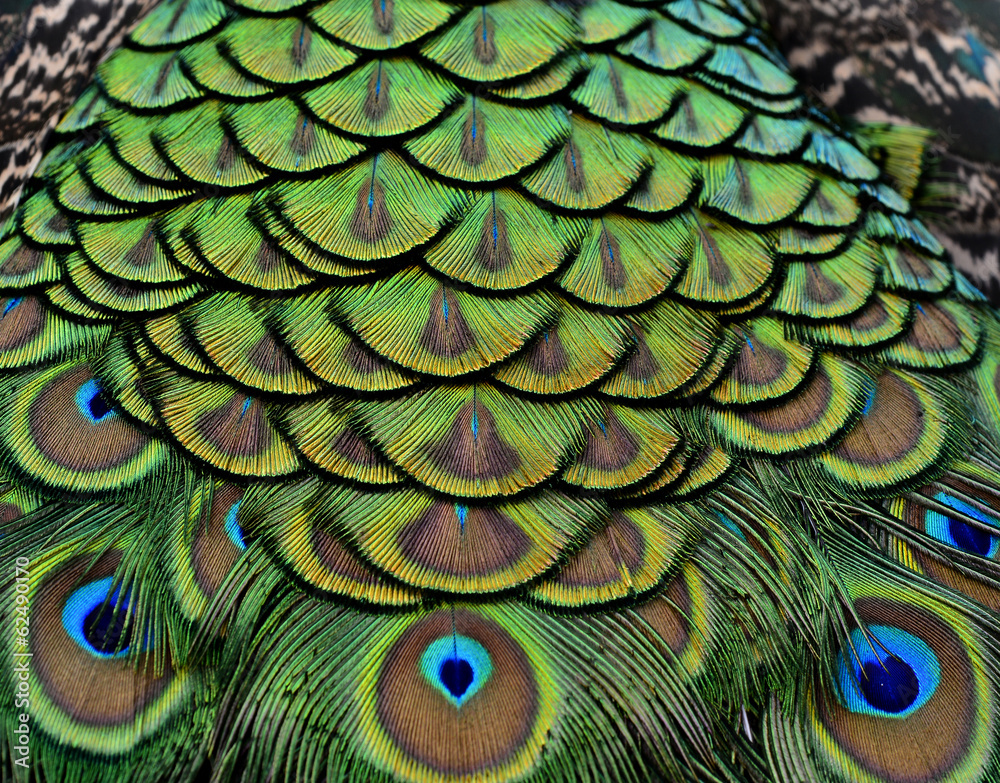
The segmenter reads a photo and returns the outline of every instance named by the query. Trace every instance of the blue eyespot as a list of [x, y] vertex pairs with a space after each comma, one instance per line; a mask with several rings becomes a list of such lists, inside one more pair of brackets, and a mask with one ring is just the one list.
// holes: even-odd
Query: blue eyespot
[[131, 626], [126, 630], [125, 625], [130, 597], [128, 593], [120, 600], [118, 588], [109, 596], [113, 578], [107, 577], [89, 583], [79, 588], [71, 594], [64, 607], [62, 614], [62, 623], [69, 636], [81, 647], [96, 657], [105, 658], [114, 658], [126, 655], [130, 646]]
[[838, 655], [838, 694], [844, 707], [855, 713], [903, 718], [912, 714], [929, 700], [940, 683], [940, 665], [934, 652], [925, 642], [912, 634], [895, 627], [882, 625], [869, 625], [868, 638], [860, 628], [852, 631], [849, 639], [855, 650], [846, 645]]
[[75, 396], [76, 403], [83, 416], [93, 424], [99, 423], [112, 416], [116, 415], [103, 395], [100, 387], [96, 380], [90, 379], [80, 386]]
[[241, 550], [245, 550], [247, 546], [243, 537], [243, 532], [238, 520], [238, 514], [241, 501], [237, 501], [230, 506], [225, 519], [225, 530], [232, 543]]
[[488, 680], [492, 672], [492, 663], [488, 652], [480, 643], [473, 639], [458, 634], [437, 639], [428, 646], [421, 659], [421, 669], [425, 679], [456, 707], [460, 707], [480, 690]]
[[[994, 557], [1000, 547], [1000, 531], [995, 535], [957, 519], [928, 509], [925, 515], [925, 530], [928, 535], [948, 545], [969, 553], [989, 558]], [[953, 509], [961, 514], [991, 527], [997, 528], [1000, 521], [982, 512], [978, 509], [943, 492], [939, 492], [934, 497], [939, 503]]]

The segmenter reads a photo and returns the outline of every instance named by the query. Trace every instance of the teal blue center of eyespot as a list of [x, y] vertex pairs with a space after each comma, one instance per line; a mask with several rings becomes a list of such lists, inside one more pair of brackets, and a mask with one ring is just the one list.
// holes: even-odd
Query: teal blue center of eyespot
[[225, 520], [225, 530], [232, 543], [241, 550], [246, 550], [246, 545], [243, 536], [243, 532], [238, 520], [238, 514], [241, 501], [236, 501], [228, 510]]
[[[870, 639], [859, 629], [852, 630], [850, 637], [854, 652], [846, 645], [838, 655], [837, 682], [841, 704], [852, 712], [891, 718], [906, 718], [921, 708], [932, 697], [940, 682], [941, 672], [938, 658], [928, 644], [916, 636], [896, 627], [884, 625], [869, 625], [867, 629]], [[906, 693], [891, 692], [905, 687]]]
[[[925, 513], [925, 530], [928, 535], [948, 545], [970, 553], [993, 559], [1000, 547], [1000, 529], [995, 536], [965, 523], [959, 518], [953, 518], [929, 509]], [[996, 529], [1000, 520], [984, 513], [979, 509], [943, 492], [937, 492], [934, 497], [938, 502], [964, 516]]]
[[108, 598], [114, 578], [109, 576], [86, 584], [72, 593], [64, 606], [61, 618], [64, 628], [70, 637], [83, 649], [97, 658], [116, 658], [125, 656], [128, 652], [128, 647], [114, 653], [109, 653], [98, 650], [87, 636], [85, 628], [86, 617], [96, 608], [106, 604], [110, 607], [114, 606], [118, 599], [118, 590]]
[[426, 648], [420, 663], [422, 673], [427, 682], [437, 690], [458, 709], [476, 694], [490, 678], [493, 668], [491, 658], [485, 647], [477, 641], [468, 637], [456, 634], [437, 639]]
[[90, 424], [97, 424], [117, 415], [114, 410], [109, 407], [96, 380], [90, 378], [80, 386], [75, 395], [75, 401], [80, 412]]

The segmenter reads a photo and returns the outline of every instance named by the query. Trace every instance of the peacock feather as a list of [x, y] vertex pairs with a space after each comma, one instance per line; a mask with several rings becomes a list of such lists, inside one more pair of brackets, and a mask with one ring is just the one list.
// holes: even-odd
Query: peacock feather
[[994, 4], [944, 0], [762, 0], [762, 5], [773, 26], [778, 45], [787, 56], [795, 74], [831, 108], [853, 121], [898, 124], [878, 133], [913, 162], [913, 151], [923, 149], [931, 129], [930, 152], [936, 183], [917, 196], [934, 210], [935, 231], [956, 263], [996, 305], [1000, 291], [998, 275], [1000, 255], [1000, 142], [995, 131], [1000, 125], [1000, 14]]
[[60, 121], [55, 140], [0, 235], [0, 548], [6, 575], [4, 650], [3, 779], [55, 783], [227, 781], [433, 783], [707, 781], [997, 781], [1000, 764], [1000, 320], [914, 211], [925, 135], [877, 126], [850, 133], [810, 103], [767, 38], [755, 9], [738, 0], [498, 0], [482, 5], [434, 0], [165, 0], [142, 20]]

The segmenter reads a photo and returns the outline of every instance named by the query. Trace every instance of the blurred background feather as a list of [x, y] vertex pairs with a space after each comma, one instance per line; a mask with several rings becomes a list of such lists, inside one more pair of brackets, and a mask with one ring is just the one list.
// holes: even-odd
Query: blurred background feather
[[1000, 3], [995, 0], [762, 0], [773, 32], [796, 77], [811, 88], [816, 98], [845, 118], [860, 122], [913, 124], [934, 130], [931, 148], [935, 166], [932, 175], [938, 185], [936, 214], [931, 216], [932, 228], [954, 257], [956, 264], [996, 303], [1000, 302]]

